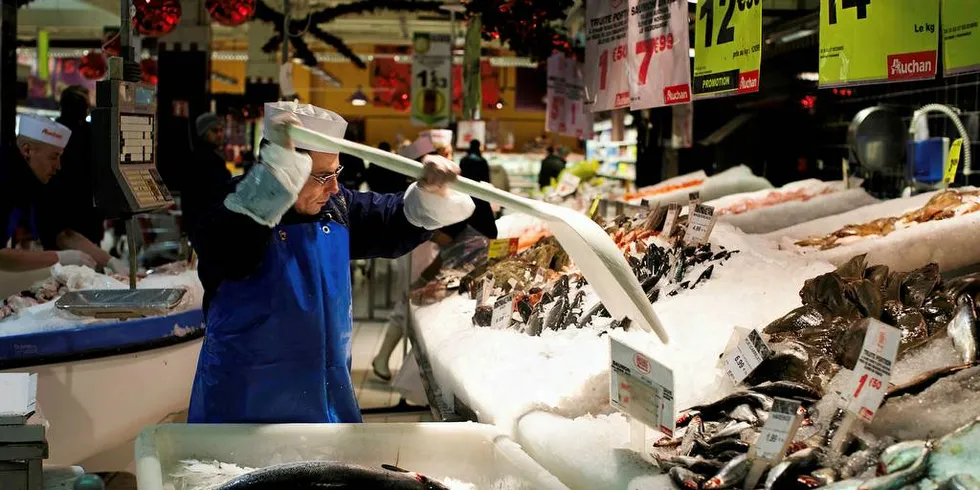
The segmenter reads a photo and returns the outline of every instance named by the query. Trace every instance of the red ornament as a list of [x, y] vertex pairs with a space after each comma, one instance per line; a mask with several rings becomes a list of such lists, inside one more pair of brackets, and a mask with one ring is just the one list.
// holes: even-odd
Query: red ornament
[[133, 0], [135, 11], [131, 26], [142, 36], [157, 37], [165, 35], [173, 31], [181, 19], [181, 6], [179, 0]]
[[150, 58], [148, 58], [141, 61], [140, 65], [142, 73], [142, 82], [153, 85], [157, 85], [158, 81], [157, 60]]
[[251, 19], [256, 10], [256, 0], [206, 0], [205, 6], [214, 21], [226, 26], [238, 26]]
[[79, 71], [85, 79], [94, 80], [98, 80], [103, 78], [107, 70], [107, 64], [105, 59], [101, 53], [92, 51], [82, 57], [80, 61]]

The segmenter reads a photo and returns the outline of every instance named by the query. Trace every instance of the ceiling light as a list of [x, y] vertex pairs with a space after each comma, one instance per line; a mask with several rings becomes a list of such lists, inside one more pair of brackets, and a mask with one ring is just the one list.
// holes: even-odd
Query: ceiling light
[[816, 30], [812, 29], [801, 29], [801, 30], [782, 36], [778, 41], [782, 43], [788, 43], [800, 39], [807, 37], [816, 33]]
[[368, 101], [366, 96], [362, 90], [362, 86], [359, 85], [358, 87], [350, 98], [350, 103], [354, 106], [363, 106], [367, 105]]
[[495, 106], [498, 110], [502, 109], [504, 107], [504, 103], [502, 100], [498, 100]]
[[800, 80], [805, 81], [815, 82], [819, 81], [819, 73], [815, 72], [802, 72], [797, 74], [797, 78]]

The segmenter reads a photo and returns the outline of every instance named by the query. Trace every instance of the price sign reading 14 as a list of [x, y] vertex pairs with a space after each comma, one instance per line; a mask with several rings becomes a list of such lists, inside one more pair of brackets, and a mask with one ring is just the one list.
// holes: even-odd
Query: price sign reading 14
[[693, 89], [696, 96], [712, 96], [729, 93], [746, 93], [758, 91], [759, 69], [761, 61], [762, 27], [762, 9], [761, 0], [699, 0], [696, 19], [695, 62]]

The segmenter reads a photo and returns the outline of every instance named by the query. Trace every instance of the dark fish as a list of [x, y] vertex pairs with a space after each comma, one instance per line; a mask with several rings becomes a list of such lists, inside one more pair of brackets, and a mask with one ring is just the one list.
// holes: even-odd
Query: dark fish
[[544, 323], [544, 329], [558, 330], [560, 326], [560, 320], [564, 318], [568, 308], [568, 300], [564, 295], [558, 298], [555, 304], [546, 316]]
[[561, 321], [560, 329], [565, 329], [577, 320], [576, 315], [577, 313], [581, 313], [581, 308], [585, 295], [585, 291], [579, 290], [566, 312], [564, 317]]
[[764, 489], [769, 490], [785, 488], [791, 482], [796, 480], [800, 475], [809, 471], [817, 465], [818, 459], [818, 452], [812, 448], [808, 448], [792, 454], [782, 461], [771, 468], [765, 481]]
[[567, 296], [570, 290], [569, 279], [568, 275], [562, 275], [556, 282], [552, 290], [551, 294], [555, 297], [562, 297]]
[[584, 314], [580, 318], [577, 324], [577, 328], [582, 328], [588, 324], [595, 316], [605, 309], [604, 305], [600, 301]]
[[866, 254], [861, 254], [852, 258], [837, 268], [835, 272], [838, 276], [847, 282], [857, 281], [863, 279], [867, 268]]
[[721, 461], [704, 459], [705, 458], [686, 456], [673, 456], [665, 459], [658, 459], [657, 461], [660, 467], [665, 471], [674, 467], [682, 467], [700, 474], [712, 474], [720, 470], [725, 465]]
[[691, 289], [696, 288], [698, 284], [711, 278], [712, 272], [713, 274], [713, 269], [714, 265], [709, 265], [700, 275], [691, 287]]
[[492, 306], [483, 305], [481, 306], [477, 306], [472, 320], [475, 325], [479, 326], [486, 327], [490, 326], [492, 318], [492, 313], [493, 309]]
[[821, 305], [827, 308], [832, 314], [840, 316], [848, 314], [857, 309], [845, 298], [846, 282], [835, 272], [829, 272], [805, 281], [800, 293], [804, 305]]
[[768, 381], [751, 388], [752, 391], [773, 397], [778, 397], [796, 399], [820, 399], [823, 395], [821, 392], [808, 385], [790, 381], [781, 380], [777, 381]]
[[761, 408], [765, 410], [771, 409], [773, 401], [772, 397], [750, 391], [743, 390], [735, 392], [709, 404], [701, 405], [692, 407], [688, 410], [696, 410], [700, 412], [702, 419], [709, 420], [719, 420], [724, 417], [741, 405], [745, 404], [752, 408]]
[[865, 279], [861, 279], [848, 284], [846, 294], [848, 299], [857, 306], [862, 315], [877, 319], [881, 317], [883, 302], [881, 292], [877, 286], [872, 282]]
[[704, 484], [703, 488], [708, 489], [716, 489], [729, 488], [740, 484], [748, 473], [751, 462], [746, 453], [731, 460], [713, 477]]
[[751, 445], [739, 439], [728, 438], [710, 444], [706, 444], [702, 451], [705, 456], [711, 458], [725, 460], [719, 456], [727, 452], [734, 451], [738, 453], [746, 453]]
[[932, 263], [928, 265], [910, 272], [904, 279], [901, 286], [901, 301], [905, 306], [920, 307], [924, 304], [926, 299], [933, 290], [940, 283], [940, 276], [937, 264]]
[[763, 329], [764, 333], [771, 334], [796, 331], [808, 328], [824, 327], [829, 324], [834, 315], [829, 309], [821, 304], [807, 304], [797, 308], [780, 318], [772, 322]]
[[854, 369], [861, 352], [865, 336], [870, 323], [870, 319], [864, 319], [852, 324], [837, 342], [836, 360], [838, 364], [847, 369]]
[[528, 295], [522, 295], [520, 299], [517, 301], [516, 308], [522, 319], [522, 322], [527, 323], [533, 309], [527, 296]]
[[253, 471], [240, 476], [220, 486], [215, 490], [258, 490], [271, 489], [309, 490], [332, 489], [423, 490], [448, 490], [448, 487], [417, 473], [409, 472], [387, 465], [380, 470], [346, 463], [322, 461], [304, 461], [277, 465]]
[[866, 269], [865, 271], [864, 278], [871, 281], [883, 293], [884, 293], [888, 278], [889, 270], [888, 266], [884, 265], [876, 265]]
[[543, 328], [544, 316], [542, 313], [542, 306], [539, 302], [532, 310], [525, 332], [531, 336], [540, 336]]

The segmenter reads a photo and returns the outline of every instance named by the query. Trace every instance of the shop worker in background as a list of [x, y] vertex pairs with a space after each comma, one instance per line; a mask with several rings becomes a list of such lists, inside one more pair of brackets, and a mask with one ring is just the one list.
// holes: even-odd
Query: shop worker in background
[[552, 179], [557, 179], [562, 171], [565, 169], [566, 163], [565, 158], [568, 152], [565, 148], [556, 148], [550, 145], [547, 150], [547, 154], [546, 158], [542, 160], [538, 178], [539, 189], [543, 189], [551, 185]]
[[69, 129], [71, 134], [60, 158], [60, 169], [41, 190], [40, 197], [36, 199], [38, 237], [45, 250], [79, 250], [94, 258], [97, 266], [121, 274], [129, 274], [128, 263], [112, 256], [99, 247], [105, 233], [105, 216], [95, 205], [95, 169], [92, 157], [92, 133], [90, 123], [86, 120], [90, 107], [89, 90], [83, 86], [73, 85], [62, 91], [60, 101], [61, 116], [56, 121]]
[[21, 115], [15, 146], [1, 149], [0, 164], [0, 270], [16, 272], [47, 268], [56, 264], [96, 267], [96, 260], [87, 253], [75, 250], [55, 251], [44, 251], [16, 248], [22, 242], [16, 237], [18, 229], [26, 228], [33, 239], [39, 238], [37, 223], [36, 203], [43, 188], [59, 170], [61, 155], [71, 135], [70, 129], [43, 116]]
[[329, 148], [297, 143], [295, 149], [287, 128], [294, 123], [334, 137], [343, 137], [348, 123], [336, 113], [306, 104], [283, 102], [266, 104], [264, 126], [269, 144], [262, 148], [259, 161], [243, 178], [231, 180], [227, 194], [200, 218], [192, 238], [199, 255], [199, 274], [205, 289], [206, 336], [199, 359], [189, 410], [188, 422], [225, 423], [304, 423], [359, 422], [361, 418], [350, 376], [352, 328], [350, 259], [401, 256], [430, 238], [431, 231], [469, 218], [475, 206], [469, 197], [446, 188], [459, 172], [451, 160], [426, 156], [422, 178], [401, 195], [351, 191], [338, 184], [339, 156]]

